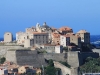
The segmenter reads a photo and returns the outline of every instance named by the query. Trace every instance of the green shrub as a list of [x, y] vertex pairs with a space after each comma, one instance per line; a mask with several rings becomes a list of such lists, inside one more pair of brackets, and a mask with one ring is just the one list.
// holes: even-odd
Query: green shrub
[[0, 60], [0, 63], [3, 64], [6, 60], [5, 56], [4, 58], [3, 56]]

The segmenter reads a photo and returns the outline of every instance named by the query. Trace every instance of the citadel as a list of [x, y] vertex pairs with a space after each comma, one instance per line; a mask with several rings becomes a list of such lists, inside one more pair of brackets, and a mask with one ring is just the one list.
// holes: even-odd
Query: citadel
[[[6, 32], [4, 35], [4, 41], [0, 44], [4, 44], [1, 46], [0, 47], [1, 50], [3, 45], [4, 48], [2, 49], [6, 51], [2, 54], [0, 54], [0, 56], [4, 56], [5, 57], [7, 62], [12, 62], [17, 65], [19, 66], [23, 66], [27, 65], [35, 67], [35, 68], [43, 66], [47, 66], [47, 62], [46, 64], [45, 60], [49, 60], [52, 59], [56, 68], [60, 68], [62, 72], [62, 75], [67, 75], [65, 74], [74, 75], [78, 75], [78, 71], [80, 66], [84, 63], [84, 60], [88, 57], [98, 58], [99, 57], [99, 53], [97, 52], [93, 52], [92, 49], [88, 50], [83, 50], [82, 48], [83, 46], [86, 47], [90, 45], [90, 34], [89, 32], [85, 30], [81, 30], [76, 33], [74, 33], [72, 28], [66, 26], [58, 29], [48, 26], [46, 22], [44, 22], [43, 25], [41, 25], [38, 23], [37, 22], [36, 27], [32, 27], [28, 28], [25, 29], [25, 32], [21, 32], [21, 31], [16, 33], [16, 41], [13, 41], [13, 36], [11, 32]], [[58, 62], [60, 61], [67, 62], [70, 66], [71, 64], [71, 68], [68, 68]]]

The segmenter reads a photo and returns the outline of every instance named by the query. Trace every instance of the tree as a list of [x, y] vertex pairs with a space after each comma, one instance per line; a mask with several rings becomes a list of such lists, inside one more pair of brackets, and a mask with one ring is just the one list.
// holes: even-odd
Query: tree
[[54, 64], [52, 59], [51, 58], [48, 62], [48, 66], [44, 68], [45, 70], [45, 75], [56, 75], [56, 72], [61, 70], [59, 69], [54, 67]]
[[53, 60], [51, 58], [49, 61], [49, 66], [54, 66]]
[[80, 65], [80, 71], [83, 72], [100, 72], [100, 58], [95, 58], [89, 57], [85, 60], [85, 65], [84, 63], [81, 67]]
[[5, 56], [4, 58], [3, 56], [0, 60], [0, 63], [3, 64], [6, 60]]
[[56, 75], [56, 71], [55, 67], [49, 66], [47, 67], [46, 67], [45, 71], [46, 75]]
[[63, 47], [63, 50], [66, 52], [68, 52], [68, 47]]
[[66, 62], [61, 62], [61, 61], [59, 62], [69, 68], [72, 67]]

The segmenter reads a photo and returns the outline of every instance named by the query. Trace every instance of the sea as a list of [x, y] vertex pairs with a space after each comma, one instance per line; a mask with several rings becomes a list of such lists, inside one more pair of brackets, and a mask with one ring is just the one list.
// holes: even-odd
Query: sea
[[[0, 38], [0, 41], [3, 41], [4, 39], [5, 38]], [[15, 36], [13, 39], [14, 40], [16, 40]]]
[[[100, 35], [91, 35], [90, 38], [91, 44], [94, 44], [96, 47], [100, 47]], [[5, 39], [1, 38], [0, 37], [0, 41], [3, 41]], [[14, 40], [16, 40], [15, 36], [13, 39]]]

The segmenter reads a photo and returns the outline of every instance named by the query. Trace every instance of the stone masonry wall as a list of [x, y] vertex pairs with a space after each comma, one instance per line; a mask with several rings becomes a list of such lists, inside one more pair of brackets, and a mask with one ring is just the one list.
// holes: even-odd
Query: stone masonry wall
[[7, 51], [6, 56], [6, 61], [10, 61], [16, 63], [16, 52], [14, 51]]
[[58, 62], [55, 62], [54, 60], [54, 65], [56, 68], [60, 68], [61, 70], [61, 75], [68, 75], [66, 74], [73, 75], [78, 75], [78, 69], [76, 68], [69, 68]]
[[65, 57], [65, 53], [47, 53], [49, 54], [44, 54], [44, 58], [48, 60], [51, 59], [57, 61], [61, 61], [66, 62], [67, 60]]
[[73, 67], [78, 67], [79, 65], [78, 52], [68, 52], [68, 56], [67, 61], [69, 64], [70, 65]]
[[66, 62], [66, 60], [69, 64], [70, 65], [73, 67], [77, 67], [76, 68], [83, 64], [84, 60], [88, 57], [90, 56], [96, 58], [100, 57], [99, 56], [99, 54], [97, 53], [86, 53], [74, 52], [62, 53], [58, 54], [60, 53], [53, 53], [41, 54], [37, 54], [37, 52], [36, 51], [26, 50], [18, 50], [14, 51], [7, 51], [6, 57], [7, 61], [11, 61], [17, 63], [19, 65], [31, 65], [35, 67], [40, 67], [38, 66], [44, 65], [44, 66], [48, 64], [45, 63], [45, 59], [49, 60], [50, 59], [54, 60], [55, 61], [59, 61]]

